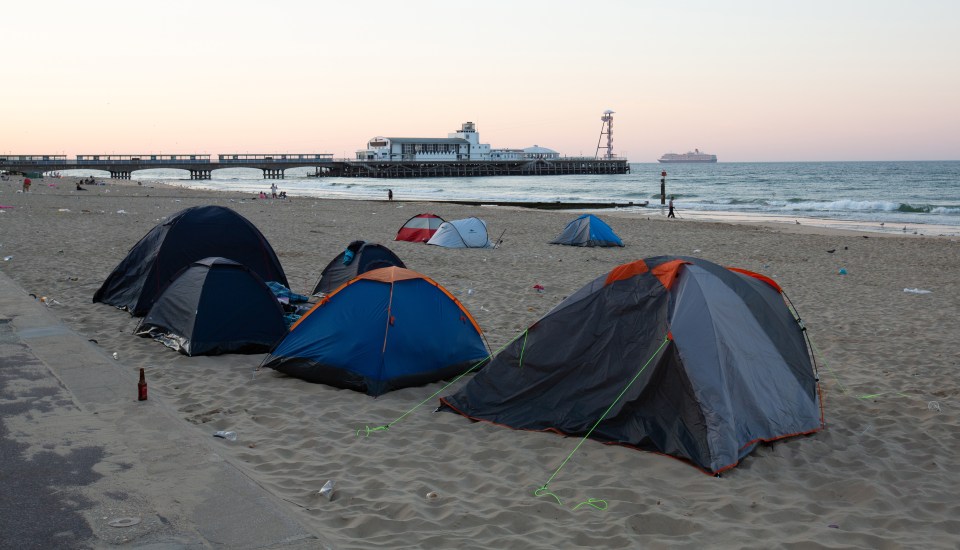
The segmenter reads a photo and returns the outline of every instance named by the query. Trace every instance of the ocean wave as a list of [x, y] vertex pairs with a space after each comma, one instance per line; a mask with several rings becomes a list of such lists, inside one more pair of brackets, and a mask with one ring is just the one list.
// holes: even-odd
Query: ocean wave
[[727, 205], [746, 205], [773, 206], [786, 204], [782, 201], [773, 201], [763, 198], [740, 198], [731, 197], [727, 198], [722, 198], [712, 201], [716, 204]]
[[901, 209], [902, 204], [897, 202], [843, 199], [843, 200], [824, 202], [816, 201], [790, 202], [782, 207], [783, 210], [792, 211], [840, 211], [881, 212], [908, 211]]
[[[805, 201], [799, 202], [785, 201], [769, 201], [766, 205], [772, 210], [776, 210], [792, 212], [832, 212], [839, 213], [843, 212], [860, 213], [891, 213], [924, 214], [928, 213], [944, 215], [953, 215], [960, 214], [960, 206], [935, 206], [928, 204], [913, 204], [888, 201], [845, 200], [832, 201]], [[750, 201], [733, 201], [728, 204], [748, 204]]]
[[929, 210], [930, 213], [935, 214], [960, 214], [960, 206], [955, 207], [951, 207], [947, 206], [948, 207], [934, 207]]
[[927, 205], [916, 206], [902, 203], [901, 204], [897, 211], [909, 213], [921, 213], [944, 214], [960, 214], [960, 206], [952, 205], [939, 206]]

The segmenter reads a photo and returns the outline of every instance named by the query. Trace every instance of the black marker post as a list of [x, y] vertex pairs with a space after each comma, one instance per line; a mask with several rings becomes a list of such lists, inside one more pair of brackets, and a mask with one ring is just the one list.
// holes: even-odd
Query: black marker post
[[660, 199], [661, 205], [665, 205], [666, 203], [665, 183], [665, 179], [667, 175], [667, 173], [664, 169], [661, 173]]

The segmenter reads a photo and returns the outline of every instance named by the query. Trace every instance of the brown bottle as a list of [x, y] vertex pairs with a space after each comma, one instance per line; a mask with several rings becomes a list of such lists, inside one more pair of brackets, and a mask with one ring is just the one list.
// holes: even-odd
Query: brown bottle
[[138, 385], [138, 400], [141, 401], [147, 400], [148, 396], [147, 391], [147, 384], [145, 378], [145, 373], [143, 368], [140, 368], [140, 375]]

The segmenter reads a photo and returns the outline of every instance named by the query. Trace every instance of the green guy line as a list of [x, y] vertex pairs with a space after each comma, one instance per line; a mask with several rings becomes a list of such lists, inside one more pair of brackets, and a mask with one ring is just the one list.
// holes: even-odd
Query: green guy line
[[669, 341], [669, 336], [666, 336], [658, 348], [644, 364], [641, 368], [622, 390], [618, 396], [613, 401], [585, 435], [581, 439], [572, 451], [568, 455], [545, 483], [535, 491], [535, 494], [542, 491], [552, 495], [547, 489], [549, 485], [565, 465], [589, 437], [603, 419], [609, 414], [612, 409], [644, 371], [651, 361], [656, 357]]

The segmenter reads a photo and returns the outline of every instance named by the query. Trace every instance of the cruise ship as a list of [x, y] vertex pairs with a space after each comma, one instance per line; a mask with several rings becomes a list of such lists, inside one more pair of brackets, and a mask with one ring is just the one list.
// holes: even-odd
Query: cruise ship
[[716, 155], [700, 152], [698, 148], [693, 151], [682, 154], [670, 153], [665, 154], [657, 161], [661, 163], [716, 163], [717, 159]]

